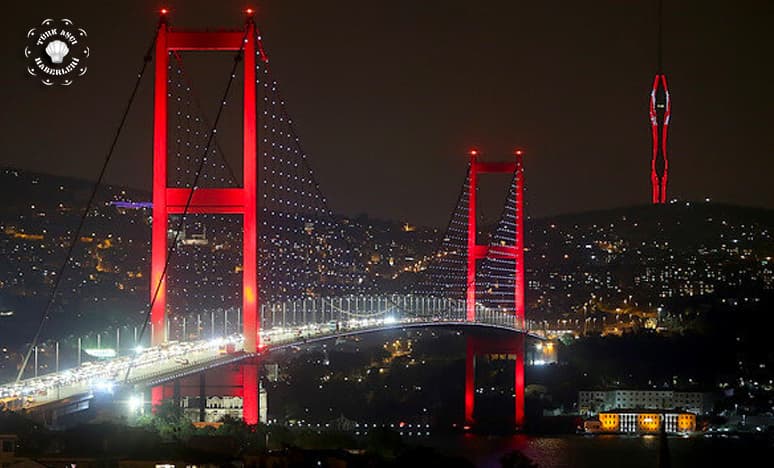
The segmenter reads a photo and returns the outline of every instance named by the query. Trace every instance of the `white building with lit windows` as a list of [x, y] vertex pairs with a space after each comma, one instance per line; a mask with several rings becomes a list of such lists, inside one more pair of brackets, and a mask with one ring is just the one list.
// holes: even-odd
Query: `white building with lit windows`
[[625, 408], [637, 408], [653, 410], [671, 410], [680, 409], [698, 415], [708, 414], [712, 407], [712, 401], [711, 394], [699, 392], [682, 392], [670, 390], [608, 390], [604, 391], [592, 390], [590, 391], [579, 391], [578, 410], [581, 415], [595, 415], [601, 412]]

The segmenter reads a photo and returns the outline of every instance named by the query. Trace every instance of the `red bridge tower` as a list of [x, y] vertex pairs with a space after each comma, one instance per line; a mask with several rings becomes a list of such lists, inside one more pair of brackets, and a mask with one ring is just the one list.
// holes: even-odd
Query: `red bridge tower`
[[[482, 162], [478, 160], [478, 152], [471, 149], [468, 202], [467, 270], [466, 293], [466, 320], [472, 322], [476, 321], [476, 279], [477, 261], [487, 258], [503, 258], [515, 261], [514, 280], [514, 319], [516, 328], [525, 331], [524, 269], [523, 222], [523, 150], [514, 151], [515, 160], [508, 162]], [[482, 173], [512, 173], [515, 177], [515, 237], [513, 245], [505, 246], [479, 245], [477, 239], [476, 196], [478, 180], [477, 176]], [[524, 334], [520, 333], [514, 340], [488, 342], [472, 337], [468, 338], [466, 357], [465, 403], [465, 424], [472, 427], [474, 420], [475, 378], [475, 355], [483, 353], [503, 353], [515, 355], [515, 424], [519, 427], [523, 426], [524, 420]]]
[[[207, 214], [243, 214], [243, 279], [242, 310], [245, 353], [255, 353], [260, 348], [258, 314], [257, 255], [257, 181], [256, 68], [255, 60], [257, 36], [251, 10], [247, 10], [248, 18], [245, 30], [216, 32], [202, 31], [172, 31], [163, 17], [156, 41], [155, 62], [153, 166], [152, 250], [151, 271], [151, 344], [155, 346], [166, 341], [166, 281], [165, 274], [168, 257], [167, 232], [169, 215], [186, 213]], [[243, 116], [243, 188], [173, 188], [167, 186], [167, 131], [168, 123], [167, 104], [168, 60], [170, 51], [242, 51], [244, 67]], [[256, 424], [258, 420], [258, 370], [256, 364], [247, 364], [243, 367], [244, 377], [244, 420], [249, 424]], [[163, 397], [162, 387], [154, 387], [152, 393], [153, 404], [158, 405]]]

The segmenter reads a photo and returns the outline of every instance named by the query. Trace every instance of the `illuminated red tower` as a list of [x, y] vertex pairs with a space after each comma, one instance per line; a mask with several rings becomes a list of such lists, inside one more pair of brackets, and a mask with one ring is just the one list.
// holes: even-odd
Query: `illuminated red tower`
[[515, 426], [521, 428], [524, 424], [525, 405], [524, 382], [524, 366], [525, 336], [522, 332], [516, 336], [505, 339], [501, 338], [495, 339], [490, 338], [484, 339], [474, 336], [466, 336], [465, 407], [465, 423], [467, 430], [475, 424], [474, 412], [475, 404], [475, 378], [476, 356], [483, 354], [506, 354], [515, 356], [514, 388], [515, 400], [515, 411], [514, 418]]
[[[476, 321], [476, 277], [477, 261], [487, 258], [499, 258], [515, 260], [514, 281], [514, 326], [525, 332], [524, 270], [523, 219], [523, 150], [514, 151], [515, 160], [510, 162], [482, 162], [478, 160], [478, 152], [471, 149], [468, 202], [467, 270], [466, 293], [466, 321]], [[482, 173], [513, 173], [515, 177], [515, 233], [514, 244], [502, 246], [479, 245], [477, 241], [476, 195], [477, 187], [477, 176]], [[475, 381], [475, 362], [477, 354], [488, 353], [503, 353], [515, 355], [515, 380], [514, 384], [515, 402], [515, 425], [522, 428], [524, 422], [524, 334], [520, 333], [517, 337], [508, 340], [486, 341], [471, 337], [467, 338], [465, 388], [465, 424], [471, 427], [474, 423]]]
[[[257, 150], [255, 52], [257, 35], [251, 11], [247, 9], [248, 19], [244, 30], [212, 32], [208, 31], [172, 31], [163, 17], [156, 41], [154, 103], [153, 184], [151, 286], [151, 317], [152, 331], [151, 344], [155, 346], [166, 341], [166, 282], [165, 273], [168, 255], [167, 236], [169, 215], [186, 213], [197, 214], [243, 214], [243, 300], [242, 309], [245, 352], [255, 353], [259, 347], [257, 268]], [[170, 51], [243, 51], [244, 73], [243, 108], [243, 188], [168, 188], [167, 173], [167, 133], [168, 121], [167, 104], [168, 60]], [[258, 422], [258, 396], [257, 367], [247, 364], [244, 368], [244, 419], [250, 425]], [[163, 396], [161, 387], [154, 387], [152, 398], [154, 404], [159, 404]], [[168, 12], [162, 9], [162, 16]]]
[[662, 204], [666, 203], [668, 172], [667, 139], [671, 108], [671, 102], [666, 77], [662, 70], [662, 2], [659, 0], [658, 5], [658, 69], [654, 80], [649, 102], [649, 114], [652, 130], [652, 157], [651, 168], [652, 204]]
[[[510, 162], [482, 162], [478, 160], [478, 150], [470, 150], [470, 166], [468, 204], [467, 267], [466, 294], [466, 321], [475, 321], [476, 317], [475, 305], [476, 301], [476, 279], [477, 261], [487, 258], [501, 258], [515, 260], [514, 283], [514, 304], [515, 326], [521, 330], [525, 330], [524, 295], [524, 261], [523, 238], [523, 150], [514, 151], [515, 160]], [[515, 218], [515, 234], [514, 244], [509, 246], [501, 246], [479, 245], [477, 241], [477, 222], [476, 195], [478, 180], [477, 176], [482, 173], [511, 173], [515, 175]]]

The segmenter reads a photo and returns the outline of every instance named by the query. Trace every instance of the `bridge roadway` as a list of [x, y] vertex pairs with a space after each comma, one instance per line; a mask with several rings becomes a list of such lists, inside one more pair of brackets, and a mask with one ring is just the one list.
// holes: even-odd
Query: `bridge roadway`
[[[147, 387], [255, 356], [242, 351], [243, 337], [238, 334], [213, 339], [179, 342], [174, 341], [157, 346], [137, 350], [133, 356], [124, 356], [105, 361], [87, 362], [78, 367], [0, 386], [0, 399], [7, 410], [31, 409], [75, 397], [89, 396], [100, 392], [111, 393], [125, 386]], [[345, 336], [395, 329], [435, 326], [475, 326], [522, 332], [515, 327], [513, 315], [489, 309], [475, 322], [467, 322], [453, 314], [413, 317], [395, 317], [387, 314], [376, 318], [358, 318], [286, 327], [275, 327], [261, 331], [262, 351], [275, 350]], [[532, 334], [536, 339], [542, 337]]]

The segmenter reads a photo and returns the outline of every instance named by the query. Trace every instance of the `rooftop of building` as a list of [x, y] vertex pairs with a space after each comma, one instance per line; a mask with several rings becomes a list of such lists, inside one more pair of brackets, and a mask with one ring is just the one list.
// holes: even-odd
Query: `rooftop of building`
[[614, 413], [621, 414], [625, 413], [644, 414], [675, 414], [679, 415], [686, 414], [696, 415], [693, 413], [685, 410], [677, 409], [663, 409], [641, 408], [617, 408], [603, 411], [599, 411], [599, 414], [605, 414]]

